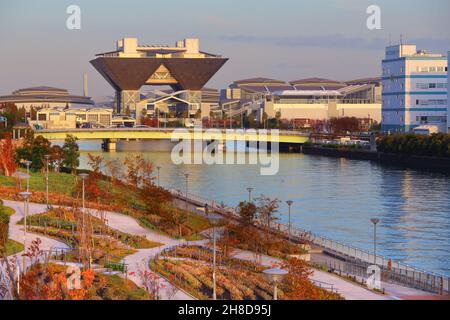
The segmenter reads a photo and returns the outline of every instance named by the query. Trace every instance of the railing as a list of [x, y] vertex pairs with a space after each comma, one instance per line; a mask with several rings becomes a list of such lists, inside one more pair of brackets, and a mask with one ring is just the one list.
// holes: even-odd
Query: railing
[[[348, 263], [360, 266], [362, 271], [357, 274], [362, 276], [362, 272], [367, 277], [366, 270], [369, 265], [375, 264], [381, 268], [389, 281], [394, 282], [427, 291], [433, 292], [441, 294], [450, 293], [450, 278], [440, 274], [432, 272], [387, 258], [377, 254], [376, 257], [371, 252], [331, 239], [291, 225], [291, 239], [295, 241], [304, 243], [306, 242], [322, 248], [327, 254], [334, 256]], [[210, 212], [215, 212], [236, 219], [240, 218], [235, 209], [220, 203], [189, 193], [186, 198], [186, 193], [180, 190], [170, 189], [168, 190], [176, 197], [202, 207], [207, 204]], [[271, 231], [282, 235], [287, 238], [289, 230], [289, 225], [284, 223], [271, 222]], [[256, 219], [255, 224], [258, 228], [266, 229], [265, 222]]]
[[[96, 131], [98, 132], [119, 131], [125, 131], [148, 132], [163, 132], [167, 133], [179, 129], [190, 132], [201, 129], [201, 128], [184, 128], [186, 127], [178, 128], [142, 128], [140, 127], [136, 128], [87, 128], [65, 129], [57, 129], [41, 130], [45, 133], [53, 133], [70, 131], [71, 132]], [[305, 136], [309, 136], [311, 133], [294, 130], [279, 130], [279, 135]], [[242, 134], [251, 134], [255, 133], [258, 134], [261, 129], [245, 129], [235, 128], [232, 130], [242, 130]], [[228, 129], [216, 129], [225, 134]], [[270, 133], [270, 129], [267, 129], [267, 132]], [[205, 130], [209, 130], [209, 128], [203, 128]]]

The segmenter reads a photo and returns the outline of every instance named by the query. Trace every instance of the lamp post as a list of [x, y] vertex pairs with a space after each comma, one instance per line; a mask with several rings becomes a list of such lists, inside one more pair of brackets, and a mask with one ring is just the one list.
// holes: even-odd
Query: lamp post
[[220, 222], [222, 218], [220, 215], [216, 214], [211, 214], [207, 216], [210, 223], [213, 227], [213, 300], [217, 300], [216, 289], [216, 227]]
[[188, 183], [189, 173], [186, 173], [184, 174], [185, 178], [185, 208], [187, 212], [188, 210], [188, 200], [187, 202], [188, 196]]
[[277, 297], [277, 292], [278, 284], [282, 282], [287, 274], [288, 274], [288, 271], [279, 268], [275, 268], [273, 269], [268, 269], [263, 271], [264, 275], [265, 275], [267, 280], [274, 285], [274, 289], [273, 300], [277, 300], [278, 296]]
[[25, 161], [24, 162], [27, 168], [27, 176], [28, 174], [27, 181], [27, 187], [26, 191], [29, 192], [29, 184], [30, 176], [29, 174], [30, 166], [32, 163], [32, 161], [27, 160]]
[[[20, 192], [19, 194], [24, 200], [24, 226], [23, 241], [24, 249], [26, 252], [27, 248], [27, 243], [26, 239], [27, 231], [27, 219], [29, 206], [28, 205], [29, 197], [33, 194], [30, 192], [26, 191], [24, 192]], [[26, 257], [27, 256], [23, 255], [22, 270], [23, 274], [25, 272], [26, 264]]]
[[289, 211], [288, 209], [289, 214], [288, 231], [288, 239], [290, 243], [291, 239], [291, 207], [293, 203], [293, 201], [291, 200], [286, 201], [287, 205], [288, 203]]
[[157, 168], [157, 186], [160, 187], [160, 171], [161, 167], [159, 166], [155, 167]]
[[49, 163], [50, 155], [45, 155], [44, 157], [46, 160], [46, 179], [45, 177], [46, 185], [46, 204], [48, 209], [49, 207]]
[[[82, 181], [82, 203], [83, 213], [85, 209], [85, 181], [89, 175], [85, 173], [78, 174]], [[84, 213], [83, 214], [84, 216]]]
[[249, 199], [248, 197], [249, 200], [249, 204], [251, 201], [251, 194], [254, 189], [254, 188], [249, 187], [248, 189], [247, 187], [247, 190], [249, 194]]
[[372, 218], [371, 221], [373, 223], [374, 227], [374, 265], [376, 265], [376, 229], [377, 225], [380, 221], [380, 219], [376, 218]]
[[[85, 181], [89, 175], [85, 173], [82, 173], [78, 175], [81, 178], [82, 182], [82, 223], [81, 221], [82, 226], [81, 231], [82, 229], [83, 234], [81, 234], [81, 239], [84, 239], [85, 237], [86, 232], [85, 215]], [[82, 241], [81, 240], [82, 245], [86, 247], [84, 248], [87, 252], [87, 247], [86, 243]], [[89, 268], [90, 266], [90, 260], [89, 262]]]

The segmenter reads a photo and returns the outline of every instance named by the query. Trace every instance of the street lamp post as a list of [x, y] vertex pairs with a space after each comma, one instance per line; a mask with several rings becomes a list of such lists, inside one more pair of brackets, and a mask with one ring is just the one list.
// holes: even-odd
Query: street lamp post
[[268, 269], [263, 271], [263, 272], [266, 277], [268, 281], [274, 285], [274, 289], [273, 300], [277, 300], [278, 298], [277, 290], [278, 288], [278, 284], [282, 282], [287, 274], [288, 274], [288, 271], [279, 268], [275, 268], [273, 269]]
[[160, 187], [160, 171], [161, 167], [159, 166], [155, 167], [157, 168], [157, 186]]
[[84, 216], [85, 204], [85, 181], [89, 175], [85, 173], [81, 173], [83, 174], [79, 174], [80, 179], [81, 177], [82, 183], [82, 202], [83, 214]]
[[30, 176], [29, 174], [30, 166], [32, 163], [32, 161], [27, 160], [24, 162], [27, 168], [27, 176], [28, 174], [27, 181], [27, 187], [26, 191], [29, 192], [29, 184]]
[[288, 239], [290, 243], [291, 239], [291, 207], [293, 203], [293, 201], [291, 200], [286, 201], [287, 205], [288, 204], [289, 209], [288, 213], [289, 211], [289, 215], [288, 230]]
[[46, 179], [45, 177], [46, 185], [46, 204], [48, 209], [49, 207], [49, 163], [50, 155], [45, 155], [44, 157], [46, 160]]
[[188, 210], [188, 183], [189, 173], [186, 173], [184, 174], [185, 178], [185, 208], [187, 212]]
[[[81, 236], [82, 240], [85, 236], [86, 231], [85, 214], [85, 181], [89, 175], [85, 173], [82, 173], [78, 175], [81, 178], [82, 182], [82, 223], [81, 221], [82, 226], [82, 230], [83, 234], [81, 234]], [[86, 243], [82, 241], [83, 246], [86, 246]], [[87, 247], [83, 248], [87, 251]], [[90, 266], [90, 260], [89, 262], [89, 268]]]
[[216, 214], [211, 214], [207, 216], [210, 223], [213, 227], [213, 300], [217, 300], [216, 289], [216, 227], [220, 222], [222, 218], [220, 215]]
[[[25, 192], [20, 192], [19, 194], [24, 200], [24, 226], [23, 241], [24, 249], [26, 252], [27, 248], [27, 243], [26, 239], [27, 233], [27, 219], [29, 206], [28, 204], [29, 198], [32, 194], [33, 193], [27, 191]], [[26, 264], [26, 257], [27, 256], [23, 255], [22, 270], [23, 274], [25, 272]]]
[[380, 221], [380, 219], [376, 218], [372, 218], [371, 221], [373, 223], [374, 227], [374, 265], [376, 265], [376, 229], [377, 225]]
[[254, 188], [249, 187], [248, 189], [247, 187], [247, 190], [249, 194], [249, 199], [248, 197], [249, 200], [249, 204], [251, 201], [251, 194], [254, 189]]

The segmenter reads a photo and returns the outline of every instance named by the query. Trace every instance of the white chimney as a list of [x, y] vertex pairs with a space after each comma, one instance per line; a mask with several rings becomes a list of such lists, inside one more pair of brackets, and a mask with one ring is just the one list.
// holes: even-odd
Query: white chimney
[[87, 73], [84, 73], [83, 82], [83, 94], [84, 96], [88, 96], [88, 77]]

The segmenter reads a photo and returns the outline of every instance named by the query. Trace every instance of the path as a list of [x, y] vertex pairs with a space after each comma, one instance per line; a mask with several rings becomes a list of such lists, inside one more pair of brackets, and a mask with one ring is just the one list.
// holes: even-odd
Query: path
[[[138, 249], [138, 252], [124, 258], [124, 263], [128, 264], [128, 278], [139, 286], [143, 285], [138, 275], [138, 271], [144, 269], [150, 272], [149, 263], [152, 258], [166, 248], [174, 246], [188, 243], [186, 242], [174, 239], [166, 235], [144, 228], [133, 218], [129, 216], [114, 212], [104, 211], [100, 211], [93, 209], [86, 210], [94, 216], [100, 216], [101, 212], [108, 221], [108, 225], [112, 228], [125, 233], [144, 236], [149, 240], [155, 242], [161, 243], [164, 245], [159, 247], [150, 249]], [[10, 239], [23, 243], [23, 226], [16, 224], [23, 218], [24, 207], [23, 202], [9, 201], [5, 200], [4, 204], [13, 208], [17, 212], [10, 218]], [[41, 238], [41, 249], [46, 250], [52, 248], [68, 248], [67, 245], [56, 240], [39, 235], [35, 235], [27, 233], [27, 245], [37, 238]], [[46, 211], [46, 204], [29, 203], [29, 214], [32, 215], [42, 213]], [[164, 285], [161, 295], [161, 299], [167, 299], [173, 285], [160, 276], [160, 283]], [[171, 298], [174, 300], [193, 300], [191, 296], [180, 290]], [[205, 241], [195, 241], [188, 244], [203, 244]], [[16, 254], [20, 257], [21, 253]]]
[[[9, 238], [13, 240], [23, 244], [24, 238], [24, 226], [17, 224], [24, 216], [24, 206], [23, 202], [20, 202], [4, 200], [3, 202], [5, 206], [8, 206], [14, 209], [15, 213], [10, 217], [9, 230]], [[26, 236], [26, 241], [28, 248], [32, 241], [38, 238], [41, 240], [40, 249], [43, 250], [49, 250], [52, 248], [62, 248], [66, 249], [69, 248], [66, 244], [51, 238], [46, 237], [28, 232]], [[29, 208], [29, 216], [44, 212], [46, 207], [45, 205], [35, 205], [30, 203]], [[14, 255], [19, 258], [18, 262], [21, 266], [22, 262], [21, 257], [23, 253], [23, 251]]]
[[[343, 297], [347, 300], [385, 300], [389, 298], [375, 293], [360, 286], [340, 278], [331, 274], [316, 270], [315, 269], [310, 278], [312, 280], [318, 281], [333, 285]], [[233, 257], [236, 258], [249, 261], [255, 261], [255, 256], [253, 252], [238, 249], [233, 252]], [[263, 266], [271, 267], [282, 262], [281, 259], [276, 258], [265, 255], [261, 255], [258, 261]]]

